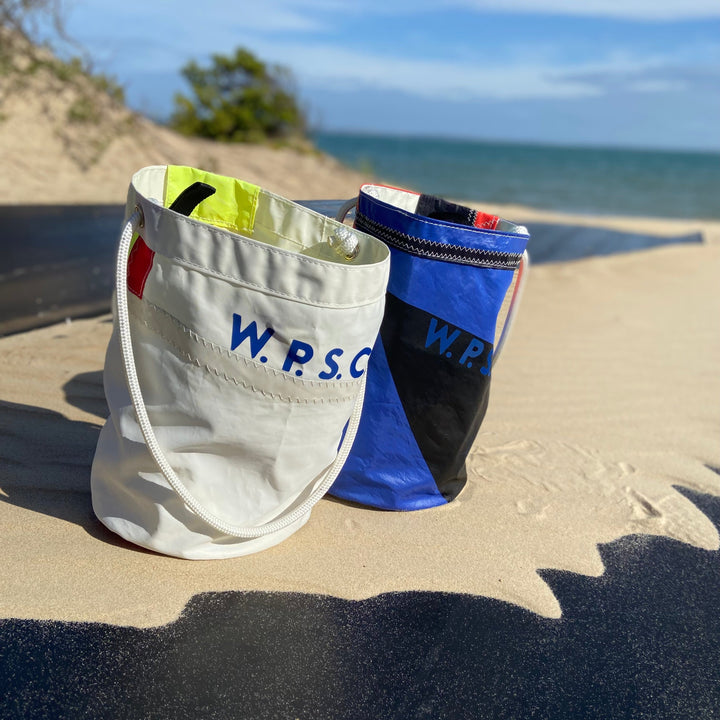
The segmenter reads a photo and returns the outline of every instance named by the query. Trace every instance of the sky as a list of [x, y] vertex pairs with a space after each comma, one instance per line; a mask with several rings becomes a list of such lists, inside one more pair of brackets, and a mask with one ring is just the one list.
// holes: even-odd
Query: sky
[[179, 70], [191, 59], [205, 65], [213, 53], [229, 54], [241, 45], [269, 63], [285, 65], [293, 72], [296, 91], [313, 127], [328, 131], [398, 134], [587, 145], [720, 151], [720, 0], [362, 0], [265, 0], [225, 2], [221, 0], [68, 0], [64, 5], [68, 34], [87, 50], [97, 70], [115, 76], [125, 88], [129, 106], [153, 117], [166, 118], [172, 110], [174, 93], [186, 90]]

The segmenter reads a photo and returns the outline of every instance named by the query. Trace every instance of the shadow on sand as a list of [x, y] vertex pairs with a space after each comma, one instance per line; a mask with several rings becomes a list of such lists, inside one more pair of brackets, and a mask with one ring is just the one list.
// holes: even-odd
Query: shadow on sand
[[[99, 624], [0, 619], [0, 673], [6, 690], [0, 699], [0, 716], [4, 718], [250, 718], [374, 719], [379, 718], [546, 718], [576, 720], [587, 718], [712, 718], [720, 705], [720, 552], [701, 549], [665, 537], [630, 536], [599, 547], [607, 571], [597, 579], [555, 570], [538, 571], [559, 599], [564, 615], [551, 620], [505, 602], [466, 595], [425, 592], [391, 593], [360, 601], [299, 593], [218, 592], [195, 595], [175, 623], [145, 630]], [[94, 536], [109, 540], [91, 516], [86, 478], [97, 426], [67, 421], [56, 414], [4, 403], [14, 413], [32, 421], [35, 439], [13, 437], [20, 457], [50, 441], [18, 475], [34, 482], [29, 490], [14, 482], [5, 500], [79, 524]], [[679, 489], [720, 528], [720, 498]], [[85, 461], [62, 463], [83, 450]]]
[[[105, 528], [97, 519], [92, 510], [90, 490], [90, 471], [101, 425], [89, 422], [70, 420], [60, 413], [44, 408], [0, 400], [0, 501], [63, 520], [81, 527], [91, 536], [109, 543], [142, 552], [148, 552], [127, 543]], [[107, 415], [107, 407], [103, 392], [101, 371], [78, 374], [66, 383], [63, 388], [68, 402], [103, 421]]]
[[[34, 620], [0, 619], [0, 675], [3, 679], [0, 718], [285, 718], [493, 718], [552, 718], [556, 720], [591, 718], [712, 718], [720, 706], [720, 552], [701, 549], [664, 537], [635, 535], [599, 547], [607, 571], [598, 578], [554, 570], [538, 571], [561, 602], [563, 617], [551, 620], [504, 602], [466, 595], [424, 592], [391, 593], [356, 602], [313, 594], [220, 592], [195, 595], [176, 622], [152, 629]], [[94, 519], [90, 503], [89, 470], [100, 426], [67, 419], [56, 411], [0, 401], [0, 487], [6, 495], [2, 501], [78, 524], [95, 538], [125, 546]], [[64, 386], [69, 402], [102, 418], [99, 372], [75, 376]], [[720, 528], [720, 498], [679, 489]]]

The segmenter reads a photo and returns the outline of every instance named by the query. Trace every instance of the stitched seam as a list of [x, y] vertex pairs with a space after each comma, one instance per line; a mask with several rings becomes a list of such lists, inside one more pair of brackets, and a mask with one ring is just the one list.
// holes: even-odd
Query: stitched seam
[[204, 224], [231, 231], [234, 234], [243, 234], [243, 231], [237, 226], [221, 220], [213, 219], [212, 220], [205, 216], [197, 215], [194, 219]]
[[188, 353], [158, 329], [152, 326], [143, 318], [138, 318], [146, 328], [161, 338], [181, 356], [192, 364], [200, 368], [204, 368], [218, 377], [250, 391], [271, 399], [286, 402], [302, 404], [324, 404], [331, 403], [336, 404], [354, 401], [356, 396], [347, 396], [332, 398], [302, 398], [283, 395], [266, 391], [244, 380], [229, 375], [223, 371], [199, 360]]
[[160, 253], [156, 253], [173, 261], [182, 266], [188, 266], [196, 269], [204, 274], [218, 277], [231, 282], [236, 285], [253, 288], [266, 294], [285, 298], [318, 307], [322, 307], [342, 309], [349, 308], [357, 308], [375, 304], [383, 298], [385, 293], [384, 289], [377, 295], [361, 302], [335, 303], [330, 303], [311, 298], [292, 294], [270, 288], [264, 285], [223, 273], [217, 269], [207, 267], [186, 259], [175, 256], [164, 256]]
[[447, 260], [462, 264], [501, 269], [513, 269], [518, 268], [522, 254], [476, 248], [463, 248], [436, 241], [427, 240], [410, 235], [386, 226], [360, 213], [356, 214], [356, 224], [362, 229], [366, 228], [378, 237], [393, 246], [420, 257], [426, 257]]
[[[202, 345], [208, 349], [233, 361], [272, 376], [281, 378], [303, 388], [313, 389], [328, 390], [335, 388], [342, 389], [349, 389], [359, 386], [360, 380], [338, 382], [313, 380], [304, 380], [278, 370], [265, 366], [216, 344], [200, 335], [185, 325], [179, 320], [163, 309], [146, 299], [145, 304], [153, 311], [162, 316], [173, 324], [182, 332], [187, 335], [194, 341]], [[167, 337], [159, 330], [154, 331], [168, 341]], [[145, 319], [136, 314], [149, 328]]]
[[[479, 248], [467, 248], [455, 246], [436, 241], [427, 240], [409, 235], [362, 217], [360, 224], [367, 224], [375, 232], [388, 242], [400, 245], [418, 255], [427, 254], [455, 259], [459, 262], [489, 264], [504, 267], [515, 267], [521, 258], [519, 254], [496, 251]], [[428, 246], [433, 250], [426, 250]], [[438, 253], [441, 249], [444, 253]]]
[[[446, 243], [420, 238], [390, 227], [370, 218], [362, 213], [357, 213], [357, 220], [392, 236], [396, 236], [407, 242], [417, 243], [420, 245], [428, 245], [439, 248], [445, 248], [449, 250], [456, 250], [459, 254], [484, 255], [489, 254], [500, 258], [504, 257], [520, 259], [522, 253], [517, 253], [479, 248], [466, 247], [453, 245]], [[463, 228], [474, 229], [467, 226], [463, 226]]]
[[[312, 247], [305, 245], [301, 242], [293, 238], [283, 234], [278, 231], [274, 228], [261, 222], [256, 222], [255, 226], [263, 229], [271, 233], [284, 240], [292, 243], [300, 248]], [[256, 240], [256, 242], [262, 242], [264, 241]]]
[[422, 250], [410, 243], [399, 239], [392, 240], [385, 238], [387, 242], [398, 248], [416, 256], [421, 257], [439, 259], [453, 262], [457, 264], [463, 264], [492, 269], [516, 269], [519, 263], [508, 261], [503, 261], [499, 259], [493, 260], [484, 260], [480, 258], [468, 258], [449, 253], [443, 253], [438, 251], [428, 250]]
[[[255, 240], [234, 232], [232, 239], [240, 244], [255, 248], [258, 244], [267, 252], [280, 255], [287, 257], [289, 256], [302, 263], [319, 267], [324, 268], [331, 266], [336, 269], [348, 272], [357, 271], [363, 268], [373, 267], [370, 265], [358, 265], [354, 266], [333, 263], [328, 261], [321, 261], [289, 251], [274, 247], [261, 241]], [[221, 229], [209, 223], [201, 222], [185, 216], [178, 215], [172, 219], [175, 222], [187, 224], [194, 227], [199, 226], [214, 236], [220, 235]], [[381, 265], [383, 261], [378, 261], [375, 265]], [[261, 223], [261, 227], [265, 227]]]
[[233, 224], [201, 216], [197, 216], [195, 219], [203, 222], [204, 224], [227, 230], [246, 239], [254, 240], [270, 247], [273, 246], [264, 241], [254, 238], [254, 229], [257, 227], [264, 229], [282, 239], [302, 248], [306, 247], [303, 243], [289, 236], [282, 234], [272, 227], [261, 222], [254, 222], [252, 228], [247, 229], [241, 228]]

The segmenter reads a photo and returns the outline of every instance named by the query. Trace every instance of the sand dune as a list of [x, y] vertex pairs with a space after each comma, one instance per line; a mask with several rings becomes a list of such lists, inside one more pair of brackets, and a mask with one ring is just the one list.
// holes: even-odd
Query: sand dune
[[0, 204], [86, 204], [108, 203], [124, 205], [129, 179], [141, 167], [156, 164], [185, 164], [240, 178], [287, 197], [298, 199], [349, 197], [356, 193], [362, 177], [309, 147], [302, 151], [268, 146], [220, 143], [182, 136], [133, 113], [103, 95], [87, 90], [93, 104], [88, 119], [72, 119], [74, 108], [87, 106], [87, 98], [76, 86], [59, 80], [48, 72], [40, 71], [23, 80], [6, 98], [1, 95], [0, 147], [3, 169], [0, 179]]

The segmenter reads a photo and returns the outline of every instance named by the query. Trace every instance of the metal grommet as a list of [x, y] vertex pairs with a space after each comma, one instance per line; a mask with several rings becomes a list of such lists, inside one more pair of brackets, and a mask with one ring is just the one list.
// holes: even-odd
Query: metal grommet
[[348, 250], [345, 254], [345, 259], [349, 261], [353, 260], [358, 256], [359, 252], [359, 245], [356, 245], [355, 247]]
[[144, 228], [145, 224], [144, 214], [142, 209], [140, 205], [136, 203], [135, 207], [135, 211], [139, 216], [139, 221], [137, 227], [140, 228]]

